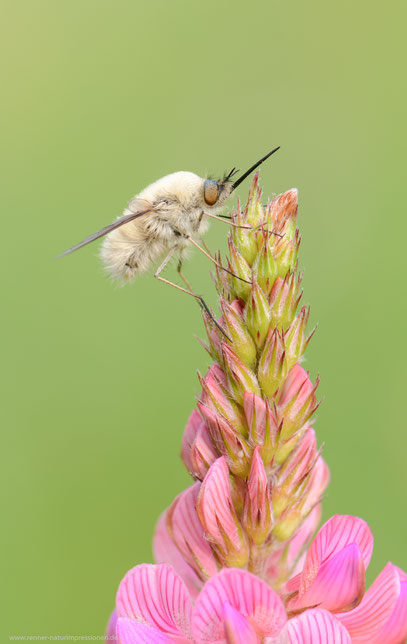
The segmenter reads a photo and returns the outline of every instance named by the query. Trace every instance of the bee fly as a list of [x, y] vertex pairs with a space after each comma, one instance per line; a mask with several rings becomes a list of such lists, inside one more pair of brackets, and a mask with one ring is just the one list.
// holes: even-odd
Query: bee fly
[[[202, 178], [191, 172], [180, 171], [164, 176], [148, 186], [132, 199], [122, 215], [113, 222], [62, 253], [59, 257], [67, 255], [100, 238], [105, 237], [101, 250], [101, 258], [109, 274], [121, 281], [129, 281], [149, 268], [154, 261], [165, 255], [164, 259], [156, 271], [154, 277], [194, 297], [200, 304], [219, 328], [203, 298], [193, 291], [182, 272], [182, 253], [188, 246], [193, 245], [217, 266], [233, 275], [228, 269], [220, 265], [210, 253], [197, 242], [208, 229], [209, 217], [235, 226], [239, 226], [218, 213], [237, 186], [261, 164], [279, 149], [278, 146], [254, 164], [238, 179], [232, 182], [232, 178], [239, 172], [235, 168], [220, 180]], [[179, 254], [178, 273], [185, 283], [186, 289], [162, 277], [161, 273], [175, 254]]]

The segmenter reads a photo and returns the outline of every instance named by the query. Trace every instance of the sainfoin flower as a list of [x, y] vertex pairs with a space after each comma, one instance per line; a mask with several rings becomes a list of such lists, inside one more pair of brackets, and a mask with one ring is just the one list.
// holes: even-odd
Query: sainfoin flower
[[365, 576], [373, 550], [373, 535], [363, 519], [346, 515], [334, 515], [318, 530], [323, 495], [329, 483], [329, 470], [318, 448], [313, 422], [318, 403], [316, 396], [317, 384], [300, 364], [313, 332], [306, 334], [309, 309], [301, 306], [301, 276], [296, 275], [300, 235], [296, 228], [297, 196], [296, 189], [277, 196], [264, 207], [256, 175], [251, 185], [247, 205], [232, 213], [227, 272], [218, 267], [215, 278], [221, 313], [217, 325], [204, 313], [208, 343], [206, 348], [214, 362], [200, 381], [201, 391], [185, 429], [181, 452], [182, 459], [195, 482], [178, 496], [159, 519], [154, 538], [155, 564], [141, 564], [128, 571], [117, 591], [116, 608], [108, 625], [107, 642], [114, 638], [122, 644], [153, 643], [284, 644], [340, 643], [401, 644], [407, 639], [407, 574], [389, 562], [366, 591]]

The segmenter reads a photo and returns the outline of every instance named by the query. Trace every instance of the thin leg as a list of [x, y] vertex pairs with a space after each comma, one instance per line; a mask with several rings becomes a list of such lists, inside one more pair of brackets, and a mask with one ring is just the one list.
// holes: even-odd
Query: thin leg
[[177, 271], [181, 278], [184, 282], [189, 290], [192, 291], [192, 288], [190, 284], [187, 279], [182, 272], [182, 257], [180, 257], [177, 268]]
[[193, 297], [197, 300], [201, 307], [206, 313], [223, 335], [231, 342], [231, 340], [216, 320], [212, 314], [203, 297], [193, 292], [192, 290], [184, 288], [160, 276], [161, 271], [162, 272], [173, 256], [176, 250], [176, 247], [173, 247], [169, 252], [167, 256], [157, 270], [153, 276], [160, 281], [169, 285]]
[[236, 224], [236, 223], [232, 221], [231, 217], [227, 216], [217, 216], [213, 214], [205, 212], [202, 213], [209, 217], [215, 219], [233, 227], [246, 229], [248, 230], [252, 230], [252, 227], [243, 225]]
[[[255, 231], [264, 226], [266, 222], [262, 222], [262, 223], [255, 227], [240, 225], [233, 222], [231, 217], [227, 215], [221, 215], [217, 216], [207, 212], [203, 211], [203, 215], [204, 214], [209, 217], [217, 220], [227, 224], [227, 225], [248, 230], [251, 231]], [[273, 231], [270, 233], [281, 238], [284, 236], [280, 234]]]
[[212, 262], [220, 269], [225, 271], [234, 277], [240, 280], [249, 284], [253, 283], [249, 281], [239, 276], [238, 276], [228, 269], [219, 263], [194, 240], [190, 236], [186, 236], [186, 238]]

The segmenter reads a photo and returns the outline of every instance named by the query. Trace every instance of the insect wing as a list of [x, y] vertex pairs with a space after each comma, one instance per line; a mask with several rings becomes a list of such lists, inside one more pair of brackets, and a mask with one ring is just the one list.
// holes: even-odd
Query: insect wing
[[57, 258], [63, 257], [104, 236], [114, 230], [122, 226], [139, 217], [156, 211], [156, 208], [146, 200], [134, 199], [130, 202], [129, 207], [132, 211], [132, 212], [117, 219], [109, 225], [90, 235], [80, 242], [57, 256]]

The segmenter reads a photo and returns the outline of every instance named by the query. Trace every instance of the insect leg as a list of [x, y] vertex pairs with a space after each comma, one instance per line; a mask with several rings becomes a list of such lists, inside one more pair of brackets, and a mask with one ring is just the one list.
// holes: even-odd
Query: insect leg
[[182, 272], [182, 267], [183, 261], [182, 263], [182, 258], [180, 255], [179, 261], [177, 267], [177, 271], [181, 278], [184, 282], [189, 290], [192, 291], [192, 288], [189, 282]]
[[215, 215], [204, 211], [203, 214], [204, 214], [209, 217], [215, 219], [233, 227], [246, 229], [249, 230], [253, 230], [253, 228], [249, 226], [241, 225], [237, 224], [233, 222], [231, 217], [227, 216], [217, 216]]
[[[265, 221], [254, 227], [236, 224], [237, 223], [233, 222], [231, 217], [227, 215], [221, 215], [217, 216], [207, 212], [203, 211], [203, 213], [209, 217], [220, 221], [230, 226], [238, 228], [245, 229], [249, 231], [255, 231], [265, 226]], [[270, 233], [276, 236], [281, 238], [284, 236], [274, 231]]]
[[236, 275], [231, 271], [225, 267], [220, 264], [194, 240], [190, 236], [186, 236], [186, 238], [212, 262], [220, 269], [225, 271], [234, 277], [249, 284], [253, 283], [241, 277]]
[[[180, 286], [164, 278], [160, 275], [173, 256], [177, 248], [173, 247], [155, 273], [154, 277], [160, 281], [169, 285], [193, 297], [197, 300], [201, 307], [207, 314], [212, 321], [224, 336], [231, 342], [231, 340], [214, 317], [205, 301], [203, 297], [193, 292], [193, 290], [189, 288], [187, 289]], [[181, 274], [181, 270], [177, 271]], [[180, 259], [181, 265], [182, 268], [182, 263]], [[185, 280], [188, 285], [189, 286], [188, 282]]]

